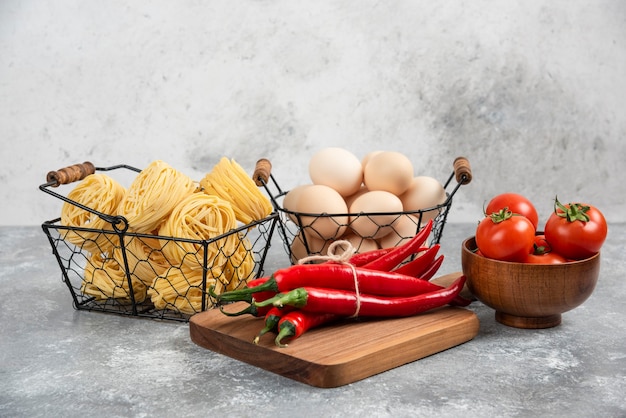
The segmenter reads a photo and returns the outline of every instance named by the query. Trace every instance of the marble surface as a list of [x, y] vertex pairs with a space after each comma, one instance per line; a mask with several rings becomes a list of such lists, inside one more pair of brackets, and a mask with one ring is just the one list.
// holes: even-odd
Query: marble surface
[[145, 0], [54, 0], [4, 0], [0, 1], [0, 198], [13, 204], [0, 206], [0, 225], [36, 225], [58, 213], [61, 204], [37, 191], [48, 171], [88, 160], [101, 167], [123, 163], [141, 168], [159, 158], [198, 180], [224, 155], [235, 158], [249, 171], [260, 157], [272, 159], [277, 177], [287, 189], [308, 180], [306, 166], [314, 151], [326, 146], [342, 146], [360, 156], [383, 147], [407, 153], [418, 173], [442, 179], [450, 172], [453, 159], [461, 154], [470, 158], [477, 179], [471, 191], [457, 198], [454, 220], [473, 222], [483, 203], [498, 192], [515, 191], [528, 195], [543, 213], [549, 212], [555, 195], [563, 199], [591, 202], [601, 208], [612, 222], [626, 222], [626, 184], [619, 175], [626, 157], [626, 68], [625, 3], [621, 0], [603, 0], [600, 6], [585, 0], [502, 2], [487, 0], [434, 2], [429, 0], [359, 0], [296, 2], [285, 0], [195, 1]]
[[[595, 292], [582, 306], [564, 314], [561, 326], [543, 330], [520, 330], [495, 323], [494, 312], [478, 302], [471, 305], [481, 321], [479, 335], [468, 343], [352, 384], [332, 389], [314, 388], [203, 349], [191, 342], [187, 324], [75, 311], [43, 232], [37, 227], [0, 227], [0, 416], [13, 417], [158, 417], [162, 416], [201, 417], [217, 415], [242, 416], [308, 416], [331, 417], [359, 416], [514, 417], [622, 417], [626, 415], [626, 299], [625, 224], [611, 224], [608, 240], [603, 249], [601, 273]], [[446, 258], [441, 274], [460, 270], [460, 242], [473, 233], [473, 223], [449, 223], [443, 232], [442, 251]], [[273, 246], [266, 270], [284, 266], [287, 260], [279, 244]]]

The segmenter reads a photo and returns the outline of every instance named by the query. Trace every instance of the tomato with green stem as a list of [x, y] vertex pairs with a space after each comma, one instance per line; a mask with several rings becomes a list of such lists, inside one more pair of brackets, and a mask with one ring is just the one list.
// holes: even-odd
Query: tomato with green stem
[[555, 198], [554, 211], [547, 220], [544, 233], [553, 250], [568, 259], [579, 260], [588, 258], [599, 252], [606, 238], [608, 231], [607, 222], [602, 212], [592, 205], [581, 203], [571, 203], [563, 205]]
[[544, 234], [538, 233], [535, 237], [532, 251], [528, 255], [524, 262], [531, 264], [560, 264], [565, 263], [569, 260], [559, 254], [553, 251], [551, 246], [546, 239]]
[[545, 234], [540, 232], [535, 235], [533, 249], [532, 253], [538, 255], [547, 253], [552, 252], [552, 248], [549, 243], [545, 237]]
[[509, 192], [500, 194], [492, 198], [489, 202], [485, 210], [485, 213], [490, 214], [506, 208], [512, 212], [512, 213], [522, 215], [531, 221], [531, 222], [536, 230], [538, 226], [538, 213], [535, 207], [531, 201], [523, 195]]
[[481, 253], [486, 257], [502, 261], [523, 262], [532, 250], [534, 245], [535, 229], [531, 221], [524, 216], [514, 213], [508, 209], [501, 209], [500, 211], [489, 214], [478, 224], [475, 237], [477, 246]]

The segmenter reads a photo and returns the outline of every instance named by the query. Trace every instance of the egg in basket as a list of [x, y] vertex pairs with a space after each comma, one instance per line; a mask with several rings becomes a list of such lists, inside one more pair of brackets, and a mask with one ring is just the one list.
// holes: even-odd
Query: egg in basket
[[[311, 183], [299, 185], [288, 191], [283, 191], [271, 174], [271, 164], [267, 161], [267, 168], [259, 171], [254, 177], [259, 184], [265, 185], [280, 216], [279, 231], [291, 263], [295, 264], [307, 257], [327, 254], [329, 245], [338, 240], [347, 241], [352, 249], [358, 252], [395, 247], [414, 236], [429, 220], [433, 220], [430, 245], [439, 243], [454, 195], [461, 185], [468, 184], [472, 178], [469, 162], [462, 156], [454, 160], [452, 173], [444, 183], [426, 175], [417, 175], [410, 159], [401, 153], [394, 151], [375, 151], [367, 154], [360, 160], [351, 152], [342, 148], [332, 147], [320, 150], [311, 157], [309, 164], [309, 172]], [[270, 188], [277, 189], [276, 194]]]

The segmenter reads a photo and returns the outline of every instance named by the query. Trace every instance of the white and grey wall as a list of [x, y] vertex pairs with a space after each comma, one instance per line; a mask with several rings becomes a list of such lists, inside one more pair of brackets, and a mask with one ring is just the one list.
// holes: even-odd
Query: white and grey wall
[[308, 181], [307, 159], [321, 147], [342, 146], [359, 156], [376, 149], [402, 150], [413, 162], [417, 172], [443, 179], [450, 173], [455, 156], [465, 155], [472, 164], [475, 181], [459, 190], [449, 222], [479, 220], [484, 202], [499, 192], [514, 191], [527, 195], [547, 217], [554, 197], [597, 204], [611, 222], [625, 222], [626, 186], [626, 2], [618, 0], [594, 1], [395, 1], [353, 0], [338, 1], [246, 0], [239, 1], [93, 0], [4, 0], [0, 1], [0, 200], [0, 225], [35, 225], [59, 215], [60, 202], [38, 190], [48, 171], [87, 160], [101, 166], [122, 163], [142, 167], [159, 158], [198, 179], [222, 156], [232, 157], [249, 170], [260, 156], [272, 160], [276, 178], [286, 189]]

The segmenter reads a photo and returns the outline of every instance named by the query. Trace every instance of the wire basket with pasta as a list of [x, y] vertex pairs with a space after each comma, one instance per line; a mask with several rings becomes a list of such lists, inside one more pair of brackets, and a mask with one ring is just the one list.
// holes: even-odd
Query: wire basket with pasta
[[[50, 172], [41, 190], [63, 201], [60, 217], [44, 222], [42, 226], [62, 273], [62, 279], [69, 289], [75, 309], [107, 312], [133, 316], [186, 321], [194, 314], [212, 308], [214, 303], [211, 294], [244, 287], [248, 281], [262, 275], [265, 261], [278, 220], [278, 215], [269, 199], [239, 164], [224, 157], [198, 182], [160, 160], [154, 161], [142, 170], [126, 165], [99, 167], [87, 162]], [[127, 177], [131, 185], [125, 186], [108, 174], [113, 171]], [[60, 186], [66, 187], [77, 181], [66, 195], [52, 190]]]
[[396, 246], [409, 239], [424, 227], [432, 219], [432, 228], [429, 240], [430, 245], [439, 244], [454, 196], [460, 187], [471, 182], [472, 178], [471, 168], [468, 159], [459, 156], [453, 163], [453, 170], [445, 182], [440, 184], [443, 197], [439, 204], [418, 209], [386, 212], [328, 213], [307, 212], [288, 209], [285, 202], [289, 197], [289, 192], [282, 189], [272, 174], [270, 161], [265, 161], [253, 176], [258, 185], [265, 187], [279, 215], [278, 227], [284, 248], [293, 265], [305, 258], [309, 259], [319, 255], [326, 255], [330, 244], [338, 240], [348, 241], [357, 252]]

